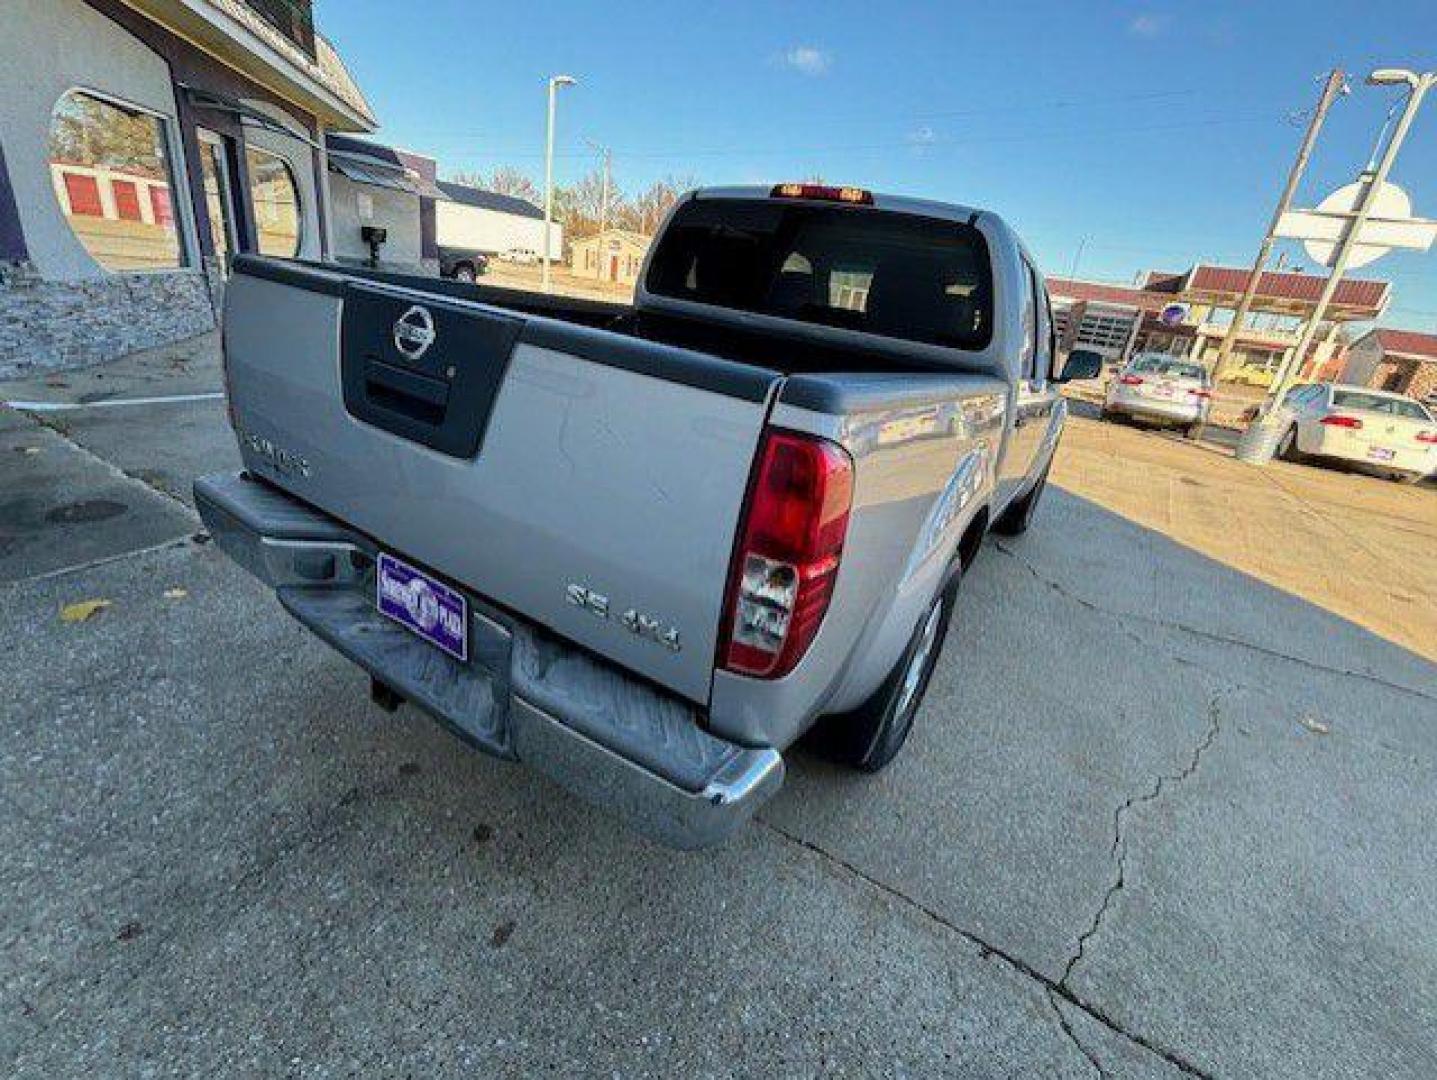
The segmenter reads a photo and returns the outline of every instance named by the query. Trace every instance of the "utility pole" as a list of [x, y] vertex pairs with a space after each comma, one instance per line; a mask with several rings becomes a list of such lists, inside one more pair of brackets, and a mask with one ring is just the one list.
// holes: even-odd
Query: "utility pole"
[[1320, 98], [1263, 239], [1242, 297], [1221, 343], [1212, 376], [1214, 386], [1230, 360], [1231, 352], [1250, 310], [1274, 241], [1274, 235], [1281, 217], [1288, 210], [1300, 179], [1304, 172], [1328, 112], [1339, 93], [1347, 93], [1345, 74], [1340, 68], [1334, 68], [1328, 75]]
[[549, 78], [545, 167], [545, 199], [541, 289], [547, 293], [551, 286], [551, 236], [553, 212], [553, 166], [555, 131], [556, 98], [558, 87], [574, 85], [577, 80], [567, 75], [557, 75]]
[[1410, 89], [1406, 105], [1376, 168], [1339, 243], [1329, 277], [1291, 357], [1282, 365], [1271, 391], [1271, 402], [1278, 402], [1300, 372], [1307, 352], [1316, 336], [1321, 320], [1337, 289], [1351, 255], [1414, 119], [1428, 91], [1437, 81], [1437, 71], [1421, 74], [1405, 70], [1381, 69], [1369, 75], [1367, 82], [1374, 85], [1404, 84]]
[[611, 185], [611, 150], [606, 147], [601, 150], [603, 160], [602, 183], [599, 229], [600, 234], [606, 231], [608, 222]]

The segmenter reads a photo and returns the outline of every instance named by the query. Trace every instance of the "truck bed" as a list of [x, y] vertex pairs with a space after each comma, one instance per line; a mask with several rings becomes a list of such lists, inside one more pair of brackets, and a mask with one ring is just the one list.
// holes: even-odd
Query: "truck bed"
[[[651, 340], [645, 332], [683, 338], [673, 321], [642, 320], [624, 306], [484, 290], [452, 282], [240, 256], [228, 288], [224, 338], [230, 404], [246, 469], [439, 577], [473, 592], [698, 704], [709, 703], [729, 563], [760, 438], [767, 426], [810, 422], [799, 417], [830, 414], [831, 439], [848, 432], [857, 447], [880, 445], [893, 426], [952, 427], [956, 397], [984, 394], [983, 416], [996, 416], [1003, 388], [992, 379], [949, 373], [862, 370], [861, 357], [842, 355], [849, 374], [805, 373], [781, 357], [816, 360], [818, 353], [771, 341], [765, 365]], [[888, 530], [901, 518], [907, 545], [955, 468], [955, 447], [937, 443], [905, 465], [912, 505], [884, 508]], [[434, 319], [435, 344], [418, 362], [398, 354], [392, 327], [418, 306]], [[740, 333], [709, 336], [727, 352], [758, 360], [753, 340]], [[882, 468], [870, 467], [859, 483], [886, 484]], [[980, 431], [992, 460], [1000, 435]], [[902, 572], [903, 548], [894, 547], [892, 574]], [[499, 293], [504, 306], [483, 302]]]

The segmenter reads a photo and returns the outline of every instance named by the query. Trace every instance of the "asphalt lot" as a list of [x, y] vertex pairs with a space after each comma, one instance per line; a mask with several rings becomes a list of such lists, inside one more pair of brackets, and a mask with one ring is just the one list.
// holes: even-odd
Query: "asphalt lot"
[[[1039, 524], [1022, 540], [990, 542], [966, 580], [954, 630], [909, 747], [884, 775], [858, 778], [799, 750], [784, 790], [729, 848], [685, 856], [646, 843], [532, 774], [466, 751], [412, 708], [391, 717], [368, 704], [365, 678], [294, 625], [265, 591], [205, 543], [183, 498], [189, 476], [234, 462], [220, 402], [197, 400], [0, 416], [0, 595], [5, 603], [0, 710], [0, 1071], [8, 1075], [571, 1075], [1430, 1076], [1437, 1074], [1437, 832], [1437, 580], [1437, 492], [1282, 465], [1261, 471], [1154, 434], [1074, 420]], [[214, 392], [213, 348], [200, 342], [181, 366], [168, 354], [61, 380], [0, 387], [0, 399], [59, 402]], [[93, 598], [111, 605], [83, 623], [62, 621], [62, 606]]]

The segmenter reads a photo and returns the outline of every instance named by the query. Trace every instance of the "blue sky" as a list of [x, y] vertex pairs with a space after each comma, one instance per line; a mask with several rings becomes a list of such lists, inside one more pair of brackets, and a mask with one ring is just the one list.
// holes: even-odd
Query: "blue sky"
[[[1141, 268], [1184, 268], [1196, 260], [1249, 263], [1302, 133], [1301, 112], [1315, 103], [1324, 71], [1338, 64], [1351, 74], [1353, 91], [1332, 112], [1298, 199], [1305, 206], [1354, 176], [1364, 163], [1395, 91], [1361, 84], [1373, 66], [1437, 67], [1437, 2], [1164, 2], [812, 3], [506, 3], [466, 0], [316, 0], [317, 21], [344, 56], [381, 118], [379, 138], [438, 157], [441, 174], [513, 164], [541, 180], [546, 76], [565, 71], [581, 80], [560, 99], [558, 179], [573, 180], [595, 164], [587, 139], [612, 147], [616, 180], [630, 192], [665, 174], [693, 175], [704, 183], [772, 181], [808, 176], [984, 206], [1006, 214], [1052, 274], [1066, 275], [1082, 245], [1079, 276], [1128, 281]], [[1386, 323], [1437, 332], [1437, 254], [1394, 254], [1359, 273], [1394, 281], [1396, 295]], [[1392, 174], [1411, 193], [1416, 213], [1437, 218], [1437, 98], [1433, 93]], [[1292, 262], [1311, 266], [1297, 246]]]

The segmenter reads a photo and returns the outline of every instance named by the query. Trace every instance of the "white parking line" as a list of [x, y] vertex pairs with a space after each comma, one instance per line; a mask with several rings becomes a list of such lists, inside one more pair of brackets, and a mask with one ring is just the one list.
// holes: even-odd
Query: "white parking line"
[[204, 392], [192, 394], [146, 397], [142, 398], [101, 400], [87, 403], [55, 402], [38, 402], [14, 400], [4, 401], [4, 405], [17, 410], [42, 413], [81, 410], [85, 409], [180, 403], [223, 399], [223, 392]]

